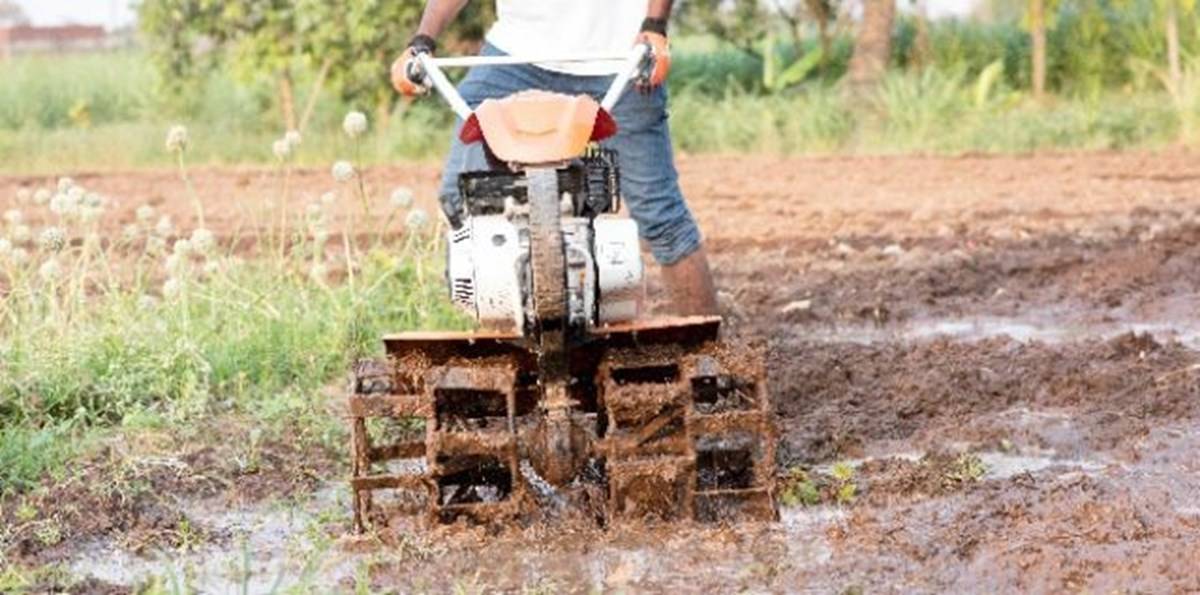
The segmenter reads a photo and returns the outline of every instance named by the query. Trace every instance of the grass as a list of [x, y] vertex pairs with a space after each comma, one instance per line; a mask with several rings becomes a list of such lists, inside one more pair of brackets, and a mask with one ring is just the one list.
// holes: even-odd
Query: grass
[[50, 565], [33, 569], [24, 569], [13, 566], [7, 566], [0, 564], [0, 592], [9, 593], [24, 593], [42, 589], [47, 585], [51, 585], [71, 587], [76, 585], [77, 581], [65, 566], [57, 565]]
[[[351, 179], [303, 212], [289, 213], [285, 164], [275, 203], [239, 227], [256, 231], [218, 238], [206, 229], [179, 229], [144, 206], [137, 222], [116, 233], [106, 233], [106, 200], [65, 178], [54, 188], [22, 193], [0, 229], [0, 473], [0, 494], [27, 490], [82, 449], [102, 429], [130, 427], [182, 427], [196, 420], [227, 413], [246, 414], [269, 430], [294, 432], [330, 444], [340, 444], [340, 424], [315, 403], [322, 388], [344, 377], [353, 358], [375, 352], [383, 332], [421, 328], [461, 328], [464, 324], [444, 296], [438, 261], [439, 232], [424, 214], [399, 204], [388, 213], [361, 213], [337, 230], [330, 229], [327, 212], [338, 201], [367, 205], [364, 186]], [[355, 225], [354, 221], [392, 221], [385, 234], [376, 223]], [[50, 221], [45, 227], [31, 230], [25, 221]], [[180, 197], [190, 193], [181, 179]]]
[[[755, 67], [753, 59], [741, 54], [707, 52], [681, 56], [672, 85], [672, 131], [677, 148], [688, 153], [756, 152], [778, 154], [1023, 152], [1053, 150], [1153, 147], [1198, 140], [1200, 78], [1192, 67], [1182, 88], [1167, 94], [1156, 76], [1139, 76], [1140, 83], [1095, 94], [1059, 96], [1039, 102], [1010, 85], [1004, 60], [997, 60], [995, 77], [965, 66], [894, 72], [874, 94], [851, 100], [839, 85], [820, 78], [779, 93], [766, 93], [744, 72]], [[190, 126], [196, 137], [191, 162], [216, 165], [273, 162], [271, 143], [282, 134], [269, 89], [240, 84], [225, 74], [217, 74], [192, 97], [169, 102], [157, 96], [154, 76], [140, 53], [21, 59], [0, 64], [0, 173], [28, 175], [155, 166], [163, 164], [161, 131], [175, 122]], [[400, 104], [387, 119], [372, 110], [374, 122], [384, 121], [361, 146], [363, 162], [376, 164], [402, 160], [439, 158], [448, 145], [452, 116], [436, 99]], [[349, 151], [349, 140], [336, 132], [342, 115], [355, 105], [327, 96], [318, 102], [301, 165], [325, 165]], [[728, 77], [725, 84], [712, 84], [719, 77]]]
[[792, 95], [766, 96], [732, 93], [718, 102], [695, 95], [674, 98], [672, 128], [678, 148], [689, 153], [740, 152], [787, 154], [869, 153], [884, 154], [919, 152], [938, 154], [1032, 152], [1042, 150], [1107, 149], [1158, 147], [1189, 139], [1180, 123], [1184, 113], [1172, 106], [1167, 96], [1155, 93], [1124, 95], [1116, 94], [1094, 101], [1059, 99], [1036, 102], [1017, 92], [999, 91], [984, 103], [975, 102], [973, 81], [933, 69], [917, 74], [898, 73], [889, 77], [876, 94], [857, 104], [844, 98], [837, 88], [818, 86]]

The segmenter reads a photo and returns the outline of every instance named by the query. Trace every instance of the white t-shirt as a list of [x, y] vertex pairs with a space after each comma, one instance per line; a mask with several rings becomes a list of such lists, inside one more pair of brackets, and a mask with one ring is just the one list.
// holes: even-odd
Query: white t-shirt
[[[511, 55], [523, 56], [532, 55], [592, 53], [622, 53], [632, 48], [648, 9], [648, 0], [496, 0], [497, 20], [487, 35], [487, 40], [493, 45]], [[576, 75], [611, 75], [619, 71], [620, 63], [609, 62], [605, 63], [569, 63], [539, 64], [542, 68]]]

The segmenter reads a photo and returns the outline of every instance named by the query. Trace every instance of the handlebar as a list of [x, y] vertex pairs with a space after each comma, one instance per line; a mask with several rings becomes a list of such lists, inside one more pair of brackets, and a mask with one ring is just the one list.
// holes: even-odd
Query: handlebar
[[418, 67], [407, 73], [410, 79], [435, 89], [459, 117], [465, 120], [471, 116], [472, 110], [455, 87], [445, 75], [442, 68], [458, 68], [480, 66], [503, 66], [554, 63], [588, 63], [611, 62], [621, 63], [621, 68], [600, 104], [605, 111], [611, 112], [628, 88], [630, 81], [636, 77], [643, 76], [653, 67], [653, 49], [647, 44], [641, 44], [624, 54], [603, 53], [529, 57], [509, 56], [489, 56], [436, 58], [426, 53], [420, 53], [416, 57]]

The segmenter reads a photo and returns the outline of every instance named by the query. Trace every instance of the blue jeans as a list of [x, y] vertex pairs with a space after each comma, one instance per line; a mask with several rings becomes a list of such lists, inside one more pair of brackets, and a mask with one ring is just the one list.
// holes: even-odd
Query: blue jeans
[[[702, 239], [699, 229], [682, 195], [675, 166], [668, 122], [666, 89], [662, 87], [646, 95], [631, 89], [614, 108], [613, 115], [620, 129], [616, 135], [601, 144], [618, 152], [622, 193], [631, 215], [638, 225], [642, 237], [659, 263], [667, 265], [673, 264], [700, 249]], [[613, 82], [612, 76], [575, 76], [547, 70], [530, 65], [474, 67], [459, 86], [459, 92], [473, 109], [488, 98], [500, 99], [524, 90], [535, 89], [574, 95], [586, 94], [600, 100]], [[440, 196], [444, 208], [453, 213], [461, 203], [456, 182], [461, 172], [487, 170], [488, 166], [481, 144], [465, 145], [458, 139], [461, 120], [456, 129], [444, 171]], [[502, 51], [486, 43], [481, 55], [505, 55]]]

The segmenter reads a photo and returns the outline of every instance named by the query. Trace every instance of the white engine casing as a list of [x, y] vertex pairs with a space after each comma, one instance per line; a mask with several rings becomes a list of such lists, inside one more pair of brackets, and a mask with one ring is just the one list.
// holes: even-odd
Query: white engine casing
[[644, 294], [644, 265], [641, 254], [639, 233], [636, 222], [629, 218], [601, 216], [594, 220], [595, 240], [595, 259], [598, 272], [598, 289], [600, 296], [597, 321], [601, 324], [611, 324], [635, 320], [640, 317]]
[[[527, 297], [531, 291], [530, 257], [528, 237], [519, 217], [488, 215], [472, 217], [460, 228], [449, 232], [447, 274], [452, 300], [483, 325], [524, 331], [527, 320]], [[568, 263], [568, 297], [571, 323], [593, 326], [632, 321], [639, 317], [642, 301], [644, 272], [637, 224], [629, 218], [601, 216], [589, 223], [586, 219], [570, 218], [563, 219], [564, 249]]]
[[449, 238], [447, 274], [452, 300], [482, 323], [495, 326], [523, 329], [525, 321], [523, 291], [529, 259], [528, 253], [517, 227], [505, 215], [471, 217], [460, 229], [449, 231]]

